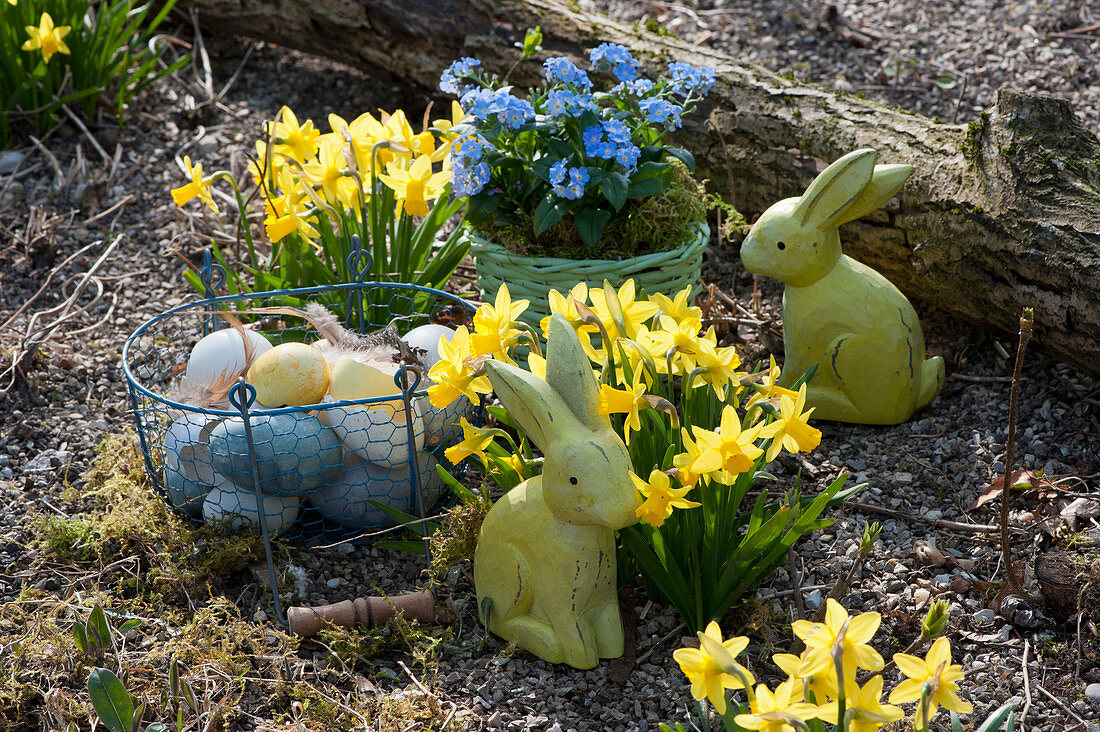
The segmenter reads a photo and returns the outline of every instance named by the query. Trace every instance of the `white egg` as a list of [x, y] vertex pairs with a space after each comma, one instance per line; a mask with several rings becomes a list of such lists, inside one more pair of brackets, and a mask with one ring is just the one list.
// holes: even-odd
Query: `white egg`
[[[308, 495], [306, 499], [309, 504], [319, 509], [324, 517], [349, 529], [358, 530], [383, 525], [391, 525], [395, 522], [369, 500], [374, 500], [406, 513], [417, 515], [419, 510], [410, 480], [408, 465], [393, 467], [363, 461], [351, 455], [346, 461], [344, 473], [333, 483]], [[438, 500], [442, 481], [436, 470], [437, 460], [432, 456], [423, 452], [418, 458], [421, 490], [424, 497], [425, 510], [431, 509]]]
[[424, 377], [427, 377], [427, 370], [440, 360], [439, 350], [440, 336], [445, 337], [449, 342], [456, 331], [452, 328], [438, 324], [431, 323], [411, 329], [403, 338], [409, 346], [420, 349], [426, 352], [422, 359], [425, 367]]
[[[212, 333], [202, 338], [192, 349], [186, 366], [185, 375], [193, 384], [212, 385], [225, 376], [232, 376], [243, 370], [246, 365], [244, 342], [236, 329], [226, 328]], [[271, 349], [273, 345], [260, 334], [251, 330], [245, 330], [254, 358]]]
[[215, 485], [215, 475], [211, 460], [209, 441], [211, 431], [222, 419], [213, 419], [201, 414], [188, 412], [171, 424], [164, 434], [163, 442], [166, 468], [176, 471], [186, 480], [211, 486]]
[[413, 404], [414, 409], [423, 421], [425, 433], [425, 444], [430, 448], [442, 443], [450, 443], [461, 439], [461, 428], [458, 424], [463, 416], [469, 419], [473, 411], [471, 403], [465, 396], [461, 396], [442, 409], [433, 406], [427, 396], [416, 397]]
[[[345, 451], [355, 453], [363, 459], [390, 467], [407, 464], [409, 457], [408, 425], [403, 421], [395, 421], [395, 412], [385, 404], [377, 406], [373, 405], [338, 407], [328, 407], [318, 411], [319, 418], [331, 428], [341, 440]], [[424, 422], [419, 415], [414, 415], [412, 428], [414, 436], [414, 448], [417, 453], [423, 449], [425, 438]], [[325, 402], [331, 402], [332, 398], [326, 395]]]
[[[222, 486], [213, 489], [204, 499], [202, 513], [206, 523], [227, 523], [230, 529], [237, 530], [248, 528], [257, 532], [261, 531], [257, 499], [253, 491], [241, 490], [231, 486]], [[263, 497], [263, 510], [269, 533], [278, 533], [296, 520], [300, 511], [300, 497], [291, 495], [272, 495]]]

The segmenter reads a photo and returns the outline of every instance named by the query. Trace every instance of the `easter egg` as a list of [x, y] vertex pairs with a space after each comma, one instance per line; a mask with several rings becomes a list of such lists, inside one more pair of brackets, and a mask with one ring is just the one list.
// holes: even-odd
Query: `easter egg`
[[[357, 530], [396, 523], [370, 501], [375, 500], [406, 513], [418, 515], [417, 501], [412, 489], [408, 464], [394, 467], [363, 461], [351, 454], [346, 461], [344, 471], [338, 479], [306, 497], [307, 502], [319, 510], [324, 517], [348, 529]], [[426, 453], [418, 457], [420, 483], [426, 511], [437, 502], [442, 481], [436, 470], [437, 460]]]
[[419, 417], [423, 420], [425, 435], [425, 444], [429, 449], [443, 443], [454, 442], [461, 438], [461, 428], [459, 424], [461, 418], [465, 416], [469, 419], [472, 412], [472, 406], [469, 400], [464, 396], [460, 396], [445, 407], [439, 408], [431, 404], [428, 396], [419, 396], [414, 402], [414, 408]]
[[[401, 393], [394, 380], [394, 373], [388, 373], [370, 364], [361, 362], [347, 356], [342, 356], [335, 363], [332, 369], [330, 393], [335, 401], [372, 399]], [[388, 411], [393, 421], [404, 424], [406, 417], [402, 398], [367, 404], [368, 409], [382, 409]]]
[[[400, 412], [394, 412], [388, 403], [342, 406], [330, 406], [319, 411], [319, 417], [334, 431], [341, 441], [345, 451], [356, 453], [362, 459], [392, 467], [405, 464], [409, 459], [409, 431], [403, 408]], [[417, 452], [423, 449], [425, 436], [423, 421], [415, 412], [412, 427], [414, 448]]]
[[[191, 383], [208, 386], [216, 384], [221, 381], [235, 378], [247, 365], [244, 341], [236, 328], [226, 328], [209, 334], [201, 339], [191, 350], [185, 370], [185, 376]], [[254, 358], [272, 349], [272, 344], [260, 334], [251, 330], [245, 330], [250, 350], [250, 355]]]
[[271, 348], [255, 360], [248, 371], [248, 380], [256, 390], [256, 399], [262, 405], [273, 408], [285, 406], [299, 406], [319, 403], [329, 387], [330, 375], [327, 362], [321, 352], [309, 345], [295, 342], [288, 342]]
[[440, 360], [439, 347], [441, 337], [445, 337], [449, 342], [453, 336], [456, 330], [443, 325], [430, 323], [410, 330], [403, 338], [407, 344], [413, 348], [420, 349], [426, 353], [422, 357], [425, 369], [424, 377], [427, 377], [427, 370]]
[[[230, 485], [213, 489], [204, 499], [202, 505], [202, 516], [207, 523], [223, 523], [233, 530], [248, 528], [257, 532], [261, 531], [259, 504], [253, 491], [240, 489]], [[269, 533], [279, 533], [298, 518], [300, 510], [300, 498], [292, 495], [263, 496], [262, 508]]]
[[188, 478], [180, 471], [166, 465], [164, 471], [164, 480], [165, 490], [171, 504], [187, 513], [192, 518], [198, 520], [203, 519], [203, 511], [204, 499], [213, 490], [226, 487], [234, 488], [228, 479], [223, 476], [217, 476], [216, 482], [212, 483], [199, 482]]
[[210, 432], [220, 422], [220, 418], [213, 419], [198, 413], [188, 412], [173, 422], [164, 433], [163, 442], [165, 467], [178, 472], [183, 479], [206, 484], [212, 487], [215, 483], [215, 475], [210, 456], [209, 445]]
[[[254, 415], [250, 421], [261, 491], [265, 494], [301, 494], [317, 488], [339, 475], [343, 458], [340, 437], [311, 413], [297, 413]], [[216, 426], [210, 434], [211, 463], [216, 473], [228, 477], [237, 488], [252, 489], [252, 477], [244, 421], [240, 418], [228, 418]]]

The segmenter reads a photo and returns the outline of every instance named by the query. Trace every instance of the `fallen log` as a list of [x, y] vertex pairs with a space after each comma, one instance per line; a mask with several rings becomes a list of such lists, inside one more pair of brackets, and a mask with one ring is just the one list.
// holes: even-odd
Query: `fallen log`
[[[513, 44], [529, 26], [542, 25], [547, 53], [582, 58], [584, 50], [606, 39], [625, 44], [654, 75], [671, 59], [717, 68], [718, 81], [702, 111], [686, 121], [680, 142], [695, 152], [701, 173], [750, 219], [779, 198], [800, 194], [824, 164], [857, 147], [876, 148], [883, 163], [910, 163], [917, 167], [898, 204], [841, 230], [846, 252], [880, 270], [914, 300], [942, 309], [966, 321], [1013, 334], [1022, 306], [1036, 309], [1035, 340], [1051, 354], [1100, 375], [1100, 143], [1064, 101], [1002, 89], [993, 107], [969, 125], [951, 125], [785, 79], [759, 67], [744, 65], [727, 56], [570, 7], [568, 0], [249, 0], [184, 0], [184, 4], [199, 9], [202, 22], [212, 30], [227, 29], [340, 60], [372, 74], [422, 86], [436, 100], [439, 72], [460, 55], [477, 56], [489, 70], [505, 71], [515, 59]], [[534, 82], [538, 64], [524, 64], [512, 76], [517, 85]]]

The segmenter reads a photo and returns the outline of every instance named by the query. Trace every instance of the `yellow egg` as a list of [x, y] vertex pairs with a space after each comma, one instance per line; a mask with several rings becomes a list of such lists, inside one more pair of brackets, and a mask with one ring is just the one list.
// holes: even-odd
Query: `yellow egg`
[[[399, 390], [394, 381], [394, 375], [343, 355], [333, 366], [330, 392], [335, 401], [366, 399], [397, 394]], [[370, 404], [366, 408], [385, 410], [395, 423], [404, 424], [406, 420], [402, 399], [398, 398], [375, 404]]]
[[330, 373], [324, 356], [317, 349], [303, 343], [291, 342], [275, 346], [257, 358], [248, 371], [248, 380], [257, 391], [257, 402], [267, 407], [296, 406], [317, 404], [322, 400], [329, 387]]

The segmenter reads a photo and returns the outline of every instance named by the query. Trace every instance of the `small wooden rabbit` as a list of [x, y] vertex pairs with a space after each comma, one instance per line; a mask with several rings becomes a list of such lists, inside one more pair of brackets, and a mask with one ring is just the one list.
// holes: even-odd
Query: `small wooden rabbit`
[[742, 245], [741, 258], [747, 270], [777, 278], [786, 284], [783, 299], [785, 363], [779, 384], [789, 387], [815, 362], [819, 368], [808, 386], [806, 404], [815, 408], [813, 418], [844, 422], [887, 425], [901, 423], [933, 400], [945, 383], [944, 363], [940, 357], [926, 358], [925, 343], [918, 317], [906, 297], [878, 272], [842, 254], [837, 227], [877, 209], [899, 192], [913, 169], [908, 165], [875, 165], [876, 151], [862, 148], [844, 156], [823, 170], [802, 196], [777, 202], [761, 215]]
[[598, 387], [592, 368], [572, 327], [562, 315], [554, 314], [549, 324], [545, 380], [517, 367], [497, 361], [486, 362], [487, 373], [503, 406], [544, 454], [543, 473], [520, 484], [497, 501], [483, 522], [474, 558], [474, 578], [479, 608], [489, 630], [547, 661], [585, 669], [595, 667], [601, 659], [622, 655], [624, 642], [617, 597], [614, 531], [637, 522], [638, 499], [629, 475], [631, 465], [625, 445], [613, 429], [608, 417], [598, 414]]

